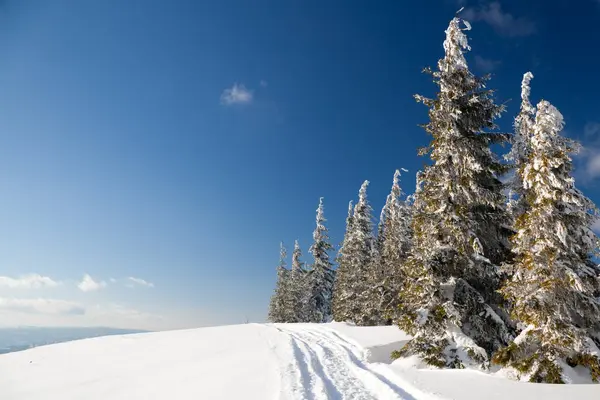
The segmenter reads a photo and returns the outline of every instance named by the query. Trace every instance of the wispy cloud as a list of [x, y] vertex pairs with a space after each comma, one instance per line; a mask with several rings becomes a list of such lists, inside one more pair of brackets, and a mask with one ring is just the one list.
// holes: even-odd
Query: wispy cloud
[[81, 315], [85, 313], [85, 308], [79, 304], [63, 300], [38, 298], [34, 299], [8, 298], [0, 298], [0, 309], [25, 313], [59, 315]]
[[268, 86], [268, 82], [265, 80], [261, 80], [260, 82], [260, 86], [263, 87], [263, 88]]
[[0, 287], [16, 288], [31, 289], [36, 289], [46, 287], [55, 287], [59, 285], [59, 282], [55, 281], [49, 277], [36, 274], [27, 274], [29, 275], [24, 275], [17, 278], [8, 277], [4, 276], [0, 276]]
[[104, 281], [95, 281], [90, 275], [86, 274], [85, 274], [82, 280], [77, 286], [81, 291], [86, 292], [96, 291], [103, 288], [107, 286], [106, 282]]
[[534, 22], [524, 17], [515, 17], [511, 14], [503, 11], [500, 2], [494, 1], [490, 3], [483, 5], [478, 8], [468, 8], [462, 13], [462, 17], [467, 20], [474, 21], [483, 21], [490, 25], [500, 35], [511, 37], [528, 36], [535, 33], [537, 29]]
[[576, 172], [577, 179], [581, 179], [584, 184], [589, 184], [596, 179], [600, 177], [600, 122], [589, 122], [584, 126], [583, 135], [582, 146], [581, 150], [575, 159], [577, 167]]
[[586, 177], [589, 179], [595, 179], [600, 177], [600, 149], [584, 149], [585, 153], [587, 153], [586, 157], [585, 170]]
[[240, 104], [250, 104], [253, 100], [253, 95], [252, 91], [248, 90], [243, 84], [239, 84], [235, 83], [232, 87], [224, 90], [220, 98], [221, 104], [229, 106], [229, 105]]
[[595, 141], [597, 142], [600, 141], [600, 123], [598, 122], [588, 122], [584, 127], [584, 135], [585, 139]]
[[156, 314], [141, 311], [121, 304], [111, 303], [104, 305], [97, 305], [92, 309], [90, 310], [90, 314], [94, 314], [100, 316], [108, 316], [112, 318], [124, 318], [128, 320], [136, 321], [143, 320], [160, 320], [164, 318], [157, 314]]
[[127, 286], [131, 287], [135, 286], [132, 284], [134, 284], [151, 288], [154, 288], [155, 285], [152, 283], [140, 278], [132, 277], [128, 277], [127, 280], [131, 282], [134, 283]]
[[501, 61], [489, 59], [476, 55], [475, 58], [475, 63], [476, 67], [485, 72], [490, 72], [496, 69], [501, 63]]
[[598, 234], [600, 234], [600, 219], [598, 220], [596, 220], [592, 226], [592, 230]]

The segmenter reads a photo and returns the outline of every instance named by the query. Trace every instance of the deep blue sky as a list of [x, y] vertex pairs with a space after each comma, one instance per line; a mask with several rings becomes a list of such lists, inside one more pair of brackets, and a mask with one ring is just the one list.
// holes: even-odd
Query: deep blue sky
[[[332, 242], [341, 241], [348, 200], [355, 198], [362, 180], [370, 179], [369, 195], [377, 214], [387, 195], [395, 168], [411, 170], [402, 178], [405, 191], [413, 191], [415, 173], [425, 162], [415, 151], [429, 140], [417, 124], [426, 122], [426, 109], [411, 98], [414, 93], [434, 95], [435, 87], [421, 68], [434, 65], [441, 56], [445, 28], [462, 2], [472, 23], [470, 65], [477, 74], [491, 71], [499, 102], [508, 102], [508, 110], [499, 124], [508, 131], [519, 105], [521, 76], [530, 69], [534, 74], [532, 100], [548, 99], [564, 113], [568, 135], [584, 140], [585, 152], [578, 160], [578, 184], [593, 200], [600, 201], [596, 177], [600, 175], [600, 115], [598, 66], [600, 61], [600, 0], [468, 1], [451, 0], [391, 1], [242, 0], [198, 1], [83, 1], [0, 1], [0, 316], [4, 325], [108, 325], [139, 328], [168, 328], [263, 320], [274, 281], [280, 239], [291, 247], [296, 237], [307, 254], [319, 197], [324, 195]], [[79, 289], [84, 273], [92, 276]]]

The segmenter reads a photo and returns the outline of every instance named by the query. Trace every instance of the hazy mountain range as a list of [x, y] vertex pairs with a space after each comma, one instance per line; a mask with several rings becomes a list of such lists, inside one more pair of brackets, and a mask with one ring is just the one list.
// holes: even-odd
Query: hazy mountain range
[[23, 350], [43, 345], [64, 342], [93, 337], [137, 333], [145, 332], [140, 330], [131, 330], [100, 327], [17, 327], [13, 328], [0, 328], [0, 354]]

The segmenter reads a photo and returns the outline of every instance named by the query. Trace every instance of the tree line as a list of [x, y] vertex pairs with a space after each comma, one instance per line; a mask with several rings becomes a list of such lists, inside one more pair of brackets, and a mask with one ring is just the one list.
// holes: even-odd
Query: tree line
[[[506, 109], [495, 102], [494, 91], [487, 88], [489, 76], [478, 77], [470, 71], [464, 54], [470, 49], [465, 33], [471, 25], [456, 16], [445, 31], [444, 56], [435, 69], [425, 69], [439, 89], [434, 99], [416, 95], [416, 100], [428, 107], [429, 120], [423, 127], [432, 140], [418, 155], [430, 157], [431, 162], [417, 173], [416, 193], [406, 197], [399, 186], [400, 171], [396, 171], [391, 190], [376, 226], [367, 196], [368, 180], [361, 186], [357, 203], [349, 205], [345, 236], [339, 248], [335, 271], [327, 253], [332, 249], [324, 222], [322, 198], [317, 211], [317, 223], [310, 251], [315, 261], [309, 267], [300, 262], [300, 247], [295, 243], [291, 270], [286, 269], [283, 245], [276, 288], [268, 311], [271, 322], [309, 322], [346, 321], [361, 325], [395, 324], [413, 337], [402, 349], [394, 352], [393, 357], [417, 356], [427, 364], [443, 368], [479, 367], [486, 370], [493, 364], [512, 368], [520, 377], [535, 382], [564, 383], [566, 366], [587, 368], [593, 381], [600, 379], [600, 269], [595, 262], [600, 242], [591, 228], [599, 213], [594, 203], [574, 185], [572, 155], [579, 150], [578, 142], [561, 135], [565, 124], [560, 111], [545, 99], [534, 105], [530, 102], [532, 73], [525, 73], [521, 86], [521, 105], [512, 134], [498, 133], [495, 121]], [[497, 143], [512, 145], [503, 160], [490, 148]]]

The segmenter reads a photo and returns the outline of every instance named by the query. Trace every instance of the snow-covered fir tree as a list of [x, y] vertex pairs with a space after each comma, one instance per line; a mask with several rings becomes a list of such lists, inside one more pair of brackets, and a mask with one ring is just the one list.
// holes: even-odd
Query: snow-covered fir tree
[[287, 293], [289, 297], [285, 300], [287, 311], [287, 322], [304, 322], [309, 318], [303, 314], [305, 309], [304, 305], [307, 301], [306, 278], [306, 271], [304, 268], [304, 263], [301, 261], [302, 253], [301, 249], [297, 240], [295, 240], [294, 249], [292, 255], [292, 262]]
[[314, 261], [307, 275], [307, 290], [308, 296], [304, 306], [303, 314], [306, 318], [306, 322], [313, 322], [317, 323], [326, 322], [331, 319], [331, 306], [335, 276], [335, 272], [332, 267], [328, 252], [334, 248], [329, 241], [328, 231], [324, 224], [326, 221], [324, 214], [323, 198], [320, 198], [316, 219], [316, 226], [313, 236], [313, 243], [308, 251], [313, 255]]
[[530, 150], [525, 155], [525, 162], [518, 171], [526, 196], [525, 212], [517, 218], [513, 239], [515, 258], [512, 279], [502, 288], [502, 292], [513, 305], [512, 314], [524, 329], [510, 345], [497, 353], [493, 359], [497, 363], [513, 367], [532, 382], [563, 383], [563, 367], [580, 365], [590, 370], [592, 380], [600, 380], [600, 301], [599, 269], [591, 258], [598, 248], [598, 239], [591, 229], [596, 217], [596, 206], [576, 188], [572, 176], [572, 161], [570, 155], [578, 149], [577, 143], [560, 135], [564, 125], [561, 113], [547, 101], [541, 101], [537, 106], [534, 125], [524, 147]]
[[397, 320], [399, 295], [403, 282], [401, 266], [408, 254], [411, 247], [412, 237], [411, 221], [412, 217], [410, 204], [406, 200], [402, 200], [403, 193], [399, 185], [400, 171], [395, 170], [391, 192], [388, 196], [380, 217], [377, 240], [378, 246], [377, 252], [379, 265], [381, 294], [379, 307], [382, 321]]
[[357, 280], [354, 285], [354, 291], [358, 294], [357, 299], [358, 309], [353, 314], [352, 321], [359, 325], [380, 325], [385, 323], [385, 310], [382, 306], [384, 302], [384, 277], [380, 262], [380, 255], [376, 245], [376, 239], [373, 233], [373, 221], [372, 208], [367, 197], [367, 190], [369, 181], [365, 181], [359, 192], [359, 199], [353, 217], [354, 228], [352, 237], [355, 241], [355, 255], [353, 268], [358, 272]]
[[529, 98], [531, 90], [530, 83], [534, 75], [530, 72], [526, 72], [523, 77], [521, 87], [521, 106], [520, 111], [514, 122], [515, 133], [512, 139], [512, 146], [511, 150], [505, 157], [506, 160], [512, 163], [516, 170], [511, 180], [510, 186], [509, 205], [509, 212], [515, 219], [525, 211], [527, 194], [521, 180], [522, 171], [517, 171], [526, 164], [530, 151], [530, 140], [534, 123], [536, 109], [532, 105]]
[[275, 289], [270, 301], [268, 316], [268, 320], [275, 323], [287, 322], [287, 313], [289, 312], [286, 304], [287, 290], [289, 275], [290, 271], [286, 267], [287, 251], [282, 241], [280, 244], [280, 259], [277, 268], [277, 280]]
[[339, 249], [336, 259], [338, 266], [336, 274], [332, 304], [332, 316], [335, 321], [344, 321], [348, 320], [349, 316], [346, 311], [347, 299], [351, 292], [348, 289], [349, 268], [348, 263], [349, 258], [347, 257], [345, 248], [351, 234], [353, 221], [353, 203], [351, 200], [348, 205], [348, 212], [346, 220], [346, 225], [344, 237]]
[[[418, 186], [414, 198], [414, 212], [412, 225], [414, 236], [411, 254], [401, 267], [405, 281], [400, 300], [400, 327], [412, 335], [413, 339], [394, 356], [407, 356], [416, 355], [429, 364], [441, 367], [460, 368], [468, 364], [487, 367], [491, 353], [507, 343], [512, 337], [502, 318], [498, 314], [500, 299], [496, 292], [500, 285], [500, 278], [495, 264], [505, 261], [508, 250], [509, 219], [506, 210], [502, 184], [498, 178], [506, 169], [490, 149], [490, 144], [505, 142], [508, 135], [486, 132], [495, 127], [493, 120], [501, 114], [504, 107], [494, 104], [493, 91], [486, 89], [487, 77], [479, 78], [470, 72], [463, 53], [471, 48], [461, 26], [462, 20], [457, 17], [450, 22], [444, 43], [445, 56], [438, 62], [438, 70], [429, 72], [440, 89], [435, 99], [430, 99], [417, 95], [416, 99], [429, 107], [429, 122], [423, 127], [433, 138], [429, 146], [421, 151], [422, 156], [428, 154], [433, 162], [418, 174]], [[465, 20], [466, 30], [471, 28]]]
[[368, 280], [369, 272], [375, 266], [372, 262], [374, 249], [373, 222], [372, 209], [367, 198], [367, 189], [369, 182], [365, 180], [359, 191], [359, 199], [354, 208], [350, 224], [343, 245], [343, 261], [339, 266], [340, 281], [336, 284], [335, 299], [336, 308], [335, 321], [349, 321], [362, 325], [373, 324], [374, 315], [368, 313], [372, 310], [364, 302], [370, 295], [371, 286]]
[[339, 264], [343, 264], [344, 250], [344, 246], [348, 237], [348, 236], [352, 229], [353, 219], [353, 202], [351, 199], [348, 204], [348, 208], [346, 221], [346, 225], [344, 237], [341, 246], [340, 246], [336, 260]]

